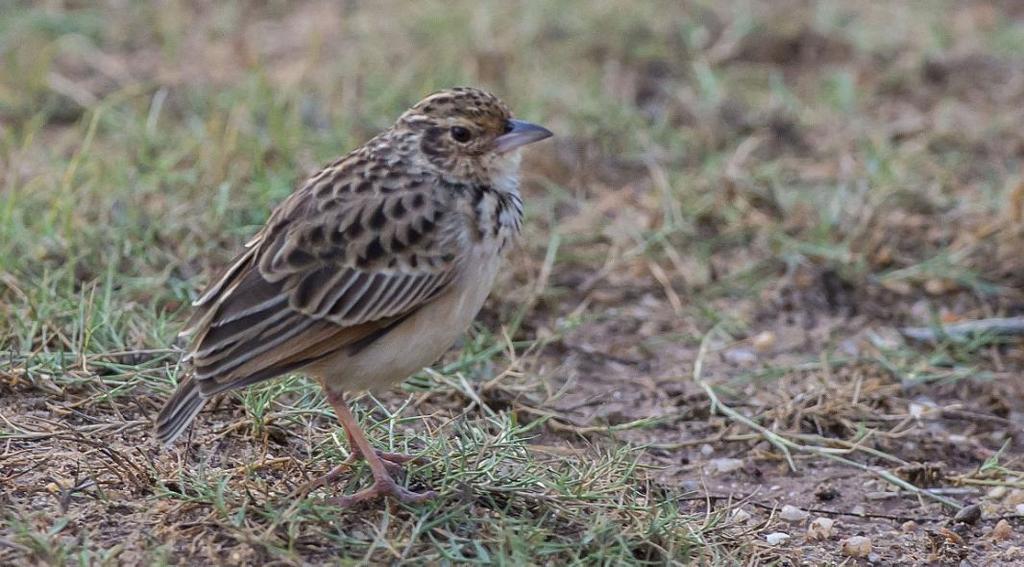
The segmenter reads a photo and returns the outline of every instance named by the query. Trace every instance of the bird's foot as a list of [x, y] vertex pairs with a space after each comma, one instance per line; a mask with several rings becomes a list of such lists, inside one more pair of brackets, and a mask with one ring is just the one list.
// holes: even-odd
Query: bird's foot
[[[342, 462], [325, 474], [303, 485], [297, 492], [305, 494], [317, 488], [335, 483], [346, 473], [351, 471], [356, 463], [361, 460], [366, 460], [361, 451], [355, 450]], [[403, 464], [410, 462], [427, 462], [425, 458], [413, 455], [380, 451], [374, 451], [383, 466], [389, 473], [396, 474], [404, 470]]]
[[340, 423], [345, 429], [351, 454], [344, 462], [313, 483], [313, 487], [335, 482], [343, 473], [351, 469], [351, 465], [357, 460], [362, 459], [366, 461], [372, 472], [374, 482], [371, 486], [351, 495], [345, 495], [332, 500], [343, 509], [358, 503], [385, 497], [389, 497], [404, 503], [420, 502], [437, 496], [433, 490], [420, 493], [413, 492], [398, 485], [390, 475], [402, 470], [403, 463], [420, 460], [416, 457], [403, 454], [382, 452], [375, 450], [366, 438], [354, 416], [344, 400], [343, 395], [327, 389], [327, 398], [337, 414]]
[[360, 503], [384, 497], [390, 497], [402, 503], [419, 503], [435, 498], [438, 494], [432, 490], [421, 492], [413, 492], [399, 485], [389, 476], [384, 476], [375, 479], [374, 483], [369, 487], [350, 495], [344, 495], [331, 500], [341, 508], [348, 508]]

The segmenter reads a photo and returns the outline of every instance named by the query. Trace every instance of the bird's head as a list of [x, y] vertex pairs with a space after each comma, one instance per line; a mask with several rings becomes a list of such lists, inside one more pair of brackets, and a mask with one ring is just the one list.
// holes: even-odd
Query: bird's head
[[431, 94], [407, 111], [397, 122], [396, 129], [407, 131], [412, 134], [420, 152], [443, 175], [454, 181], [466, 183], [480, 182], [493, 184], [500, 189], [506, 182], [514, 184], [520, 158], [518, 149], [526, 145], [549, 137], [553, 134], [543, 127], [515, 119], [504, 102], [491, 93], [471, 87], [456, 87]]

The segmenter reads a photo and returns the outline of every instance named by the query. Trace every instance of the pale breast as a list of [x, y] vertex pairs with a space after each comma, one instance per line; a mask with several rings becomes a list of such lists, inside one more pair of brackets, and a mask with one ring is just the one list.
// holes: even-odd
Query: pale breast
[[320, 378], [326, 387], [336, 392], [384, 389], [400, 381], [436, 361], [464, 333], [478, 313], [491, 290], [502, 257], [500, 240], [488, 239], [473, 246], [461, 264], [458, 274], [450, 287], [443, 294], [424, 306], [367, 347], [353, 353], [347, 348], [305, 370]]

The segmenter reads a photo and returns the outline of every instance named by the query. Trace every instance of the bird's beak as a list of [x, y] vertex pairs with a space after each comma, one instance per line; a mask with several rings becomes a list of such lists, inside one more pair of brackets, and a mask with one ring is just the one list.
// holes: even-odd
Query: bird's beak
[[545, 128], [528, 122], [513, 119], [509, 121], [513, 128], [495, 139], [497, 153], [504, 153], [531, 143], [536, 142], [550, 137], [554, 134]]

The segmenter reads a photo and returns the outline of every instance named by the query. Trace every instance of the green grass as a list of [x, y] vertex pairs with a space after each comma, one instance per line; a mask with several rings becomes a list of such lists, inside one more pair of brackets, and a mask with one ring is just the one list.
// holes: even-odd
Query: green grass
[[[659, 393], [686, 381], [703, 336], [717, 328], [707, 381], [761, 426], [793, 425], [777, 434], [805, 440], [784, 409], [883, 375], [862, 405], [809, 414], [816, 424], [842, 422], [856, 443], [916, 394], [963, 396], [1019, 368], [1019, 342], [983, 335], [961, 343], [871, 345], [852, 356], [840, 347], [862, 328], [1019, 312], [1019, 233], [1008, 208], [1021, 165], [1020, 106], [1001, 91], [1004, 75], [1021, 76], [1013, 55], [1023, 28], [1014, 18], [959, 20], [952, 1], [927, 6], [821, 1], [795, 11], [779, 3], [483, 2], [325, 5], [275, 2], [198, 4], [183, 1], [55, 9], [17, 1], [0, 12], [0, 562], [79, 564], [211, 562], [501, 564], [737, 563], [783, 561], [787, 552], [765, 549], [757, 533], [725, 521], [727, 509], [698, 514], [681, 503], [697, 473], [688, 448], [651, 454], [706, 426], [708, 439], [751, 433], [718, 414], [706, 425], [707, 399]], [[323, 502], [328, 490], [294, 501], [287, 496], [300, 483], [348, 455], [343, 435], [315, 385], [293, 376], [228, 396], [199, 416], [190, 445], [162, 451], [149, 438], [149, 421], [181, 375], [175, 341], [190, 301], [306, 173], [366, 140], [426, 93], [458, 83], [494, 89], [523, 117], [549, 126], [558, 137], [526, 159], [527, 233], [474, 330], [435, 369], [415, 375], [397, 391], [357, 401], [357, 412], [376, 447], [422, 454], [429, 462], [411, 467], [404, 482], [441, 493], [437, 502], [415, 507], [382, 505], [345, 513]], [[820, 319], [842, 319], [820, 281], [834, 275], [861, 319], [844, 318], [819, 345], [797, 347], [749, 368], [733, 368], [713, 356], [806, 312]], [[615, 397], [653, 391], [633, 408]], [[347, 492], [368, 481], [368, 470], [356, 469]], [[893, 402], [894, 383], [909, 389]], [[957, 64], [961, 50], [979, 59]]]

